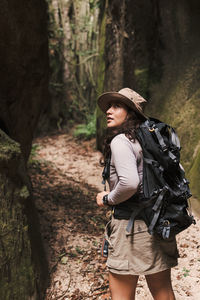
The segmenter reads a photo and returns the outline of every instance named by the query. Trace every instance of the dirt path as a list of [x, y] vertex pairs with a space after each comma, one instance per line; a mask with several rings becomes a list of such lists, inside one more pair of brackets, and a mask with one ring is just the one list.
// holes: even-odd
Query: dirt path
[[[30, 175], [32, 180], [34, 197], [39, 215], [42, 234], [50, 266], [50, 284], [44, 300], [58, 299], [62, 300], [97, 299], [110, 299], [105, 261], [100, 254], [104, 226], [108, 219], [106, 209], [98, 209], [95, 202], [95, 194], [102, 189], [101, 178], [101, 168], [98, 163], [101, 154], [95, 150], [95, 141], [78, 143], [68, 134], [59, 134], [41, 138], [34, 141], [38, 146], [37, 155], [30, 167]], [[180, 257], [178, 266], [172, 270], [173, 285], [177, 300], [196, 300], [200, 298], [200, 220], [196, 220], [198, 224], [178, 235], [178, 242]], [[142, 275], [138, 284], [136, 300], [152, 300]]]

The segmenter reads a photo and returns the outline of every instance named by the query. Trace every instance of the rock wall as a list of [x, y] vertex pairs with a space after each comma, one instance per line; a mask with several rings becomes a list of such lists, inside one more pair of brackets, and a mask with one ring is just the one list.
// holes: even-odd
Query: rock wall
[[0, 34], [0, 80], [1, 84], [0, 93], [0, 127], [8, 133], [12, 138], [20, 143], [23, 154], [26, 160], [30, 152], [32, 139], [37, 122], [42, 109], [47, 106], [48, 96], [48, 48], [47, 21], [47, 8], [44, 0], [33, 0], [29, 1], [21, 0], [1, 0], [0, 5], [0, 25], [1, 29]]
[[[141, 1], [133, 1], [129, 0], [123, 1], [106, 0], [101, 7], [99, 50], [100, 49], [98, 77], [98, 95], [105, 91], [117, 91], [124, 87], [130, 87], [141, 93], [146, 98], [148, 95], [148, 89], [149, 81], [148, 74], [150, 66], [151, 57], [153, 52], [152, 44], [156, 44], [156, 38], [155, 31], [156, 25], [154, 19], [154, 7], [151, 1], [139, 0]], [[97, 107], [97, 148], [101, 150], [102, 144], [102, 138], [105, 126], [105, 120], [99, 109]]]
[[[193, 196], [200, 200], [200, 192], [198, 183], [200, 179], [200, 174], [198, 165], [200, 144], [200, 126], [199, 122], [200, 108], [200, 90], [199, 86], [200, 76], [200, 18], [200, 5], [199, 1], [193, 0], [191, 1], [158, 1], [157, 6], [157, 19], [158, 29], [157, 33], [160, 46], [156, 49], [159, 62], [154, 57], [154, 65], [159, 72], [160, 76], [159, 80], [150, 80], [149, 89], [150, 100], [147, 108], [147, 112], [172, 124], [176, 129], [180, 137], [182, 147], [182, 151], [181, 155], [183, 164], [186, 170], [186, 173], [191, 182], [191, 188]], [[151, 77], [151, 69], [149, 75]]]
[[[182, 148], [182, 162], [191, 181], [191, 187], [194, 198], [200, 199], [200, 192], [198, 183], [200, 179], [199, 165], [198, 165], [200, 149], [200, 127], [199, 123], [200, 107], [200, 92], [199, 88], [200, 66], [200, 4], [198, 0], [168, 1], [164, 1], [152, 0], [154, 1], [139, 0], [115, 1], [111, 0], [105, 1], [106, 5], [102, 6], [105, 16], [101, 21], [101, 26], [105, 21], [105, 40], [102, 36], [100, 40], [100, 45], [104, 50], [101, 55], [104, 59], [104, 76], [102, 76], [102, 71], [99, 73], [103, 82], [100, 86], [99, 93], [110, 90], [118, 90], [123, 87], [128, 86], [134, 89], [143, 95], [148, 101], [146, 108], [146, 114], [161, 119], [175, 127], [181, 140]], [[97, 123], [98, 127], [97, 132], [98, 141], [101, 141], [104, 123], [101, 122], [102, 115], [97, 109]], [[97, 142], [99, 149], [101, 143]], [[99, 64], [102, 68], [103, 63]]]
[[43, 294], [48, 278], [48, 270], [39, 230], [37, 216], [31, 196], [31, 188], [26, 169], [26, 163], [30, 153], [33, 135], [41, 112], [48, 104], [48, 75], [49, 71], [48, 62], [47, 8], [44, 0], [1, 0], [0, 5], [0, 99], [0, 201], [0, 292], [0, 300], [28, 300], [43, 299]]
[[31, 196], [31, 186], [25, 168], [25, 163], [20, 149], [20, 145], [10, 138], [0, 130], [0, 219], [0, 297], [1, 300], [17, 300], [21, 299], [28, 300], [34, 300], [43, 298], [44, 289], [47, 284], [48, 276], [48, 269], [40, 235], [36, 211]]

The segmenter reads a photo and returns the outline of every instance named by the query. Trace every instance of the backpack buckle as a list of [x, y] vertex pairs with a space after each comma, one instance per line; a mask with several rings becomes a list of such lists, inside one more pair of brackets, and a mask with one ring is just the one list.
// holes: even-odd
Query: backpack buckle
[[164, 228], [163, 226], [163, 228], [162, 235], [163, 239], [168, 239], [170, 236], [170, 222], [167, 220], [166, 219], [163, 223]]
[[149, 126], [149, 131], [152, 132], [156, 131], [154, 130], [156, 129], [152, 127], [150, 128]]

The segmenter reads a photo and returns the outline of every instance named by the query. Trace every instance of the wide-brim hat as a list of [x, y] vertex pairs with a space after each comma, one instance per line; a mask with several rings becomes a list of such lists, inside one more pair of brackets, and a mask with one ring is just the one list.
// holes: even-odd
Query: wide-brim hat
[[143, 107], [142, 109], [143, 104], [147, 102], [143, 97], [133, 90], [129, 88], [124, 88], [116, 92], [108, 92], [104, 93], [99, 97], [97, 101], [100, 108], [105, 114], [108, 109], [109, 109], [111, 101], [112, 102], [120, 102], [126, 105], [133, 110], [143, 119], [147, 119], [149, 118], [145, 116], [143, 112]]

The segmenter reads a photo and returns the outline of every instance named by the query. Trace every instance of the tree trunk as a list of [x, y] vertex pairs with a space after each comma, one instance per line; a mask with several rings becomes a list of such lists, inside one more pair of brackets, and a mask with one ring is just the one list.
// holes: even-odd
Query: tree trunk
[[48, 108], [41, 117], [39, 131], [55, 129], [60, 129], [74, 122], [79, 122], [88, 121], [89, 117], [94, 113], [96, 106], [96, 85], [97, 75], [98, 41], [98, 0], [91, 1], [87, 0], [83, 1], [77, 0], [48, 0], [49, 10], [49, 47], [51, 71], [50, 82], [50, 94], [51, 98]]
[[[98, 93], [99, 95], [105, 91], [117, 91], [122, 88], [123, 84], [123, 52], [124, 32], [125, 0], [121, 1], [117, 0], [118, 1], [105, 1], [105, 5], [101, 7], [100, 31], [100, 35], [99, 40], [100, 44], [99, 49], [100, 49], [99, 68], [98, 72], [99, 76], [98, 81]], [[105, 121], [102, 112], [97, 107], [97, 148], [102, 151], [103, 133], [104, 135]]]

